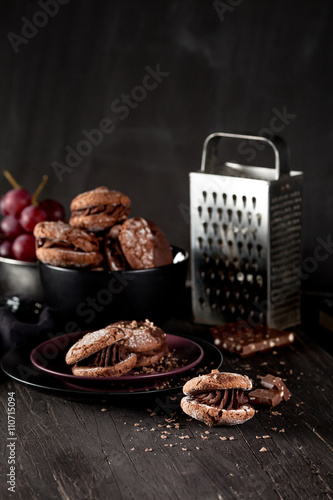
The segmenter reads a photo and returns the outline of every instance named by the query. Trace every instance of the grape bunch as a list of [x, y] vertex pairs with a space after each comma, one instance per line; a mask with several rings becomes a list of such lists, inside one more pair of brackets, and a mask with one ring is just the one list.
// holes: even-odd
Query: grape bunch
[[42, 181], [33, 195], [23, 188], [16, 182], [8, 171], [4, 171], [4, 175], [14, 187], [3, 195], [0, 201], [0, 212], [3, 216], [0, 225], [0, 256], [29, 262], [33, 262], [36, 260], [35, 249], [35, 239], [32, 233], [36, 224], [43, 221], [57, 221], [65, 219], [65, 211], [63, 206], [57, 201], [49, 198], [38, 203], [37, 198], [47, 182], [47, 176], [44, 176]]

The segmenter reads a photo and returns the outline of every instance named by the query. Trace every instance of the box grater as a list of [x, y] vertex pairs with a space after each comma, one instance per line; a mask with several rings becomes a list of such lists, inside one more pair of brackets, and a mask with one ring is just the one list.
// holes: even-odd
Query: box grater
[[[213, 133], [205, 139], [200, 172], [190, 172], [191, 267], [192, 291], [192, 308], [195, 321], [210, 324], [224, 324], [231, 321], [245, 321], [252, 327], [264, 322], [268, 327], [283, 329], [300, 323], [301, 213], [303, 173], [289, 170], [287, 150], [283, 140], [277, 137], [270, 139], [261, 136], [241, 135], [226, 133]], [[238, 144], [238, 152], [245, 151], [244, 144], [255, 144], [258, 149], [267, 148], [274, 157], [274, 168], [240, 164], [228, 161], [218, 164], [218, 154], [229, 141]]]

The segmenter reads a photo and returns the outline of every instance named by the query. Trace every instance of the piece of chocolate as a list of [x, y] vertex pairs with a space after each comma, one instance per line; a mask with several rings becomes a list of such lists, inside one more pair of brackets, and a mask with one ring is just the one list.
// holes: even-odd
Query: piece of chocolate
[[276, 377], [270, 374], [267, 374], [266, 376], [261, 379], [261, 385], [267, 389], [274, 389], [281, 392], [284, 401], [288, 401], [291, 395], [290, 392], [280, 377]]
[[256, 389], [248, 393], [249, 402], [254, 405], [264, 405], [274, 407], [282, 401], [283, 397], [282, 391], [279, 391], [271, 389]]
[[295, 337], [293, 332], [274, 329], [262, 325], [252, 328], [246, 322], [236, 322], [218, 326], [211, 327], [211, 332], [214, 338], [214, 344], [220, 348], [238, 354], [243, 357], [249, 356], [257, 352], [267, 351], [277, 347], [281, 347], [292, 343]]

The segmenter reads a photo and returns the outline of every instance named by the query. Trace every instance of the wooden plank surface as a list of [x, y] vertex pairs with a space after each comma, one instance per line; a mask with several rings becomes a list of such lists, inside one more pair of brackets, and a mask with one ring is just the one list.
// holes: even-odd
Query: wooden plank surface
[[[252, 378], [255, 386], [259, 386], [258, 376], [272, 373], [284, 379], [292, 394], [291, 399], [271, 410], [267, 409], [259, 410], [253, 419], [241, 426], [212, 428], [190, 418], [182, 412], [179, 406], [180, 395], [145, 398], [132, 398], [94, 405], [81, 403], [32, 389], [12, 381], [4, 381], [1, 387], [3, 445], [5, 450], [6, 428], [7, 393], [14, 390], [16, 401], [16, 492], [9, 494], [4, 479], [0, 486], [0, 498], [95, 499], [103, 498], [122, 499], [142, 498], [157, 499], [248, 499], [252, 498], [273, 499], [333, 499], [332, 408], [332, 357], [301, 334], [292, 347], [243, 359], [226, 354], [222, 369], [246, 374]], [[176, 329], [187, 333], [194, 328], [190, 323], [178, 322]], [[196, 334], [208, 337], [208, 330], [203, 327], [196, 327]], [[4, 451], [2, 468], [7, 474], [8, 466]]]

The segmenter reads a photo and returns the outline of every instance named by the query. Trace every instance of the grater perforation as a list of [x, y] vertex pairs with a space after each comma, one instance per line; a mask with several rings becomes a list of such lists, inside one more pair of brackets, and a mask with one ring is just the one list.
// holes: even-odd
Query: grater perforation
[[[232, 134], [216, 133], [207, 138], [204, 145], [201, 171], [190, 173], [191, 243], [192, 259], [191, 266], [193, 315], [196, 321], [212, 324], [221, 324], [231, 321], [245, 320], [254, 325], [255, 321], [265, 322], [269, 327], [284, 328], [300, 323], [300, 287], [299, 273], [300, 267], [302, 180], [302, 172], [289, 171], [284, 143], [279, 139], [269, 140], [263, 137], [241, 136]], [[248, 166], [230, 163], [215, 166], [217, 143], [226, 140], [252, 140], [261, 141], [274, 150], [275, 168]]]

